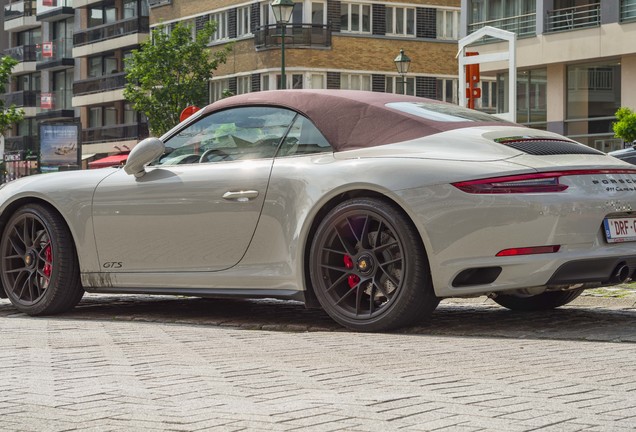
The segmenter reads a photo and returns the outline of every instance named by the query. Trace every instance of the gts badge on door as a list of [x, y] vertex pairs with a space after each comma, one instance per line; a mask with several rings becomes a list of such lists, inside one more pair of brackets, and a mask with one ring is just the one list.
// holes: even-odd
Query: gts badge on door
[[121, 262], [107, 262], [103, 264], [103, 268], [108, 269], [119, 269], [123, 267], [123, 263]]

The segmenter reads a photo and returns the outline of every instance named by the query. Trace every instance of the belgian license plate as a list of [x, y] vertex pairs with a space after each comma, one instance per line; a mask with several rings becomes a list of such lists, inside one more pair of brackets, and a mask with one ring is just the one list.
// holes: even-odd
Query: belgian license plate
[[636, 218], [630, 217], [626, 217], [624, 218], [606, 218], [604, 221], [604, 225], [606, 238], [609, 243], [636, 241]]

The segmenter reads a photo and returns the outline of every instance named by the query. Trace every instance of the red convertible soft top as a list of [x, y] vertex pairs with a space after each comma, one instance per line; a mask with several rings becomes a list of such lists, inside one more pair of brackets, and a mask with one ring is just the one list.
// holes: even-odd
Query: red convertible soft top
[[501, 120], [478, 113], [482, 120], [445, 121], [446, 117], [442, 115], [436, 119], [418, 116], [405, 111], [391, 108], [386, 105], [404, 102], [430, 106], [435, 103], [443, 113], [447, 107], [451, 109], [462, 109], [439, 101], [410, 96], [376, 92], [345, 90], [277, 90], [249, 93], [220, 100], [205, 108], [206, 113], [235, 106], [254, 105], [269, 105], [286, 107], [296, 111], [311, 119], [336, 151], [375, 146], [405, 141], [430, 135], [444, 131], [461, 128], [495, 124], [501, 125]]

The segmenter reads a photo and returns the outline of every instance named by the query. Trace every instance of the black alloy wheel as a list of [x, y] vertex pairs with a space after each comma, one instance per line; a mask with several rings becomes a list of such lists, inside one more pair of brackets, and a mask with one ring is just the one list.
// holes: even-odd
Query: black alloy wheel
[[433, 292], [428, 263], [419, 235], [409, 219], [394, 205], [378, 199], [356, 198], [342, 203], [329, 212], [317, 229], [310, 251], [310, 275], [315, 294], [326, 312], [336, 321], [348, 328], [361, 331], [385, 331], [412, 324], [421, 319], [429, 316], [439, 302]]
[[3, 287], [12, 304], [21, 311], [30, 315], [55, 314], [72, 308], [79, 302], [84, 292], [80, 283], [78, 263], [74, 245], [69, 230], [61, 216], [46, 206], [31, 204], [20, 208], [14, 213], [5, 226], [0, 245], [0, 256], [2, 268], [1, 278]]

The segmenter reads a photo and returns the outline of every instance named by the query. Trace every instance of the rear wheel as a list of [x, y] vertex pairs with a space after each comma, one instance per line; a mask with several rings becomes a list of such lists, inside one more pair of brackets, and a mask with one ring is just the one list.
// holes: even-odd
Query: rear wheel
[[493, 297], [493, 300], [500, 305], [512, 310], [527, 311], [535, 311], [553, 309], [571, 302], [579, 296], [585, 290], [581, 289], [576, 289], [567, 291], [556, 291], [546, 292], [536, 295], [530, 296], [526, 296], [507, 294], [499, 294]]
[[439, 302], [433, 291], [428, 263], [419, 235], [409, 219], [396, 207], [382, 200], [366, 198], [355, 198], [342, 203], [329, 212], [317, 229], [310, 251], [310, 275], [315, 294], [324, 309], [335, 321], [348, 328], [361, 331], [385, 331], [412, 324], [430, 314]]
[[0, 245], [0, 258], [2, 265], [1, 279], [4, 289], [12, 304], [19, 310], [30, 315], [40, 315], [60, 313], [73, 307], [80, 301], [84, 292], [80, 284], [79, 269], [75, 248], [69, 230], [61, 216], [47, 207], [36, 204], [30, 204], [22, 207], [16, 211], [6, 224]]

